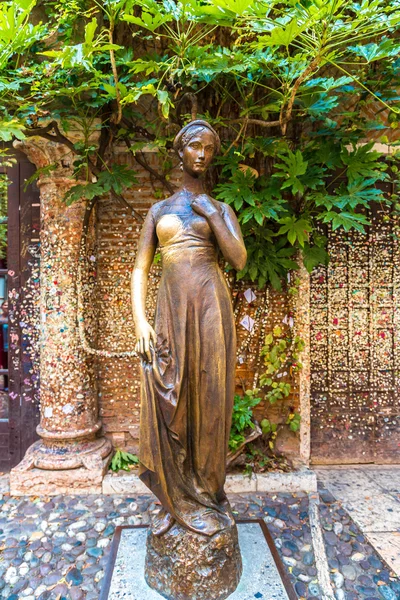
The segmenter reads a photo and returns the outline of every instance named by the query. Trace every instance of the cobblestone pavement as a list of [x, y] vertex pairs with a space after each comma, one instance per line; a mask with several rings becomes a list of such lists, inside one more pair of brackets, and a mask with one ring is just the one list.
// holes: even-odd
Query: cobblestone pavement
[[336, 498], [340, 498], [342, 505], [366, 537], [393, 570], [400, 576], [400, 467], [389, 465], [361, 465], [353, 466], [318, 467], [317, 472], [319, 480]]
[[[0, 500], [0, 597], [9, 600], [48, 600], [98, 600], [113, 533], [117, 525], [147, 523], [152, 512], [159, 509], [151, 496], [130, 497], [97, 495], [44, 498], [12, 498], [4, 493]], [[263, 517], [267, 523], [283, 561], [289, 573], [299, 599], [318, 600], [354, 600], [358, 599], [381, 600], [400, 600], [400, 583], [361, 533], [348, 514], [327, 490], [322, 489], [319, 494], [251, 494], [230, 496], [236, 517]]]

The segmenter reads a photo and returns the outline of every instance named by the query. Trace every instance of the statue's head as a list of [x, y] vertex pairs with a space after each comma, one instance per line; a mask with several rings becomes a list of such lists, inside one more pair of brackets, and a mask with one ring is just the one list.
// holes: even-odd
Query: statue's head
[[174, 149], [178, 154], [182, 161], [184, 170], [194, 177], [200, 177], [205, 173], [211, 162], [215, 154], [219, 152], [220, 148], [220, 139], [217, 133], [210, 124], [203, 120], [195, 120], [186, 125], [177, 135], [174, 141]]

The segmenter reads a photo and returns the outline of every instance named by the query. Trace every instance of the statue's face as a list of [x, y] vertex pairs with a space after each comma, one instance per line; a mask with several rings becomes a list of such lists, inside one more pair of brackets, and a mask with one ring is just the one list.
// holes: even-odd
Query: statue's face
[[205, 129], [200, 132], [191, 138], [189, 142], [184, 147], [180, 154], [183, 164], [184, 170], [194, 177], [199, 177], [206, 171], [212, 160], [215, 150], [215, 144], [214, 135], [209, 130]]

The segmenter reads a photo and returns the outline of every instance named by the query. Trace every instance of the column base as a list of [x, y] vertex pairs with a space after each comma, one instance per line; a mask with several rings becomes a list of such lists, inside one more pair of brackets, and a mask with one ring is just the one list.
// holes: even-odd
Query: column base
[[37, 441], [28, 449], [24, 458], [10, 473], [10, 493], [15, 496], [28, 495], [54, 495], [65, 494], [102, 493], [102, 480], [108, 468], [111, 458], [112, 444], [106, 437], [84, 440], [65, 440], [58, 442], [42, 440]]

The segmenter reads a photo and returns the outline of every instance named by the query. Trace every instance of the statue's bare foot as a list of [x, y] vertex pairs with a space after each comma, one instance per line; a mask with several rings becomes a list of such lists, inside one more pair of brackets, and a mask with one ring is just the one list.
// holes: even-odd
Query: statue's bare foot
[[213, 509], [207, 508], [194, 515], [191, 519], [191, 526], [198, 532], [208, 536], [211, 536], [218, 532], [228, 528], [232, 525], [231, 521], [228, 515], [219, 513]]
[[156, 536], [160, 536], [167, 532], [173, 525], [175, 521], [173, 517], [162, 507], [159, 512], [153, 520], [152, 525], [152, 534]]

